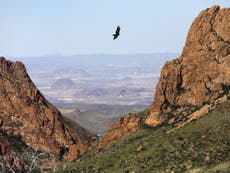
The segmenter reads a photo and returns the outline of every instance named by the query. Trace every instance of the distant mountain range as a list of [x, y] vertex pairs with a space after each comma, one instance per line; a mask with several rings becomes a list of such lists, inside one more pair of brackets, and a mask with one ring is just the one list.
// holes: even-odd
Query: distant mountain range
[[22, 57], [20, 58], [27, 66], [28, 71], [35, 84], [50, 101], [55, 104], [59, 101], [74, 102], [78, 102], [89, 104], [89, 103], [94, 104], [100, 103], [105, 104], [128, 104], [126, 105], [135, 104], [147, 105], [151, 103], [156, 83], [159, 77], [161, 66], [162, 68], [164, 62], [177, 57], [178, 53], [155, 53], [151, 54], [139, 54], [117, 55], [102, 54], [90, 55], [78, 55], [68, 56], [54, 55], [39, 57]]
[[[178, 57], [179, 53], [148, 53], [150, 54], [143, 53], [139, 53], [137, 54], [125, 54], [121, 55], [113, 54], [95, 54], [71, 55], [72, 56], [57, 55], [37, 56], [31, 57], [11, 57], [12, 60], [20, 60], [24, 62], [27, 67], [28, 71], [35, 70], [42, 70], [40, 69], [46, 70], [55, 71], [54, 70], [66, 68], [79, 68], [86, 69], [90, 71], [90, 68], [100, 67], [107, 66], [109, 67], [124, 66], [122, 67], [139, 65], [142, 66], [158, 66], [159, 68], [163, 65], [165, 61], [173, 59], [177, 57]], [[49, 65], [52, 64], [52, 66]]]

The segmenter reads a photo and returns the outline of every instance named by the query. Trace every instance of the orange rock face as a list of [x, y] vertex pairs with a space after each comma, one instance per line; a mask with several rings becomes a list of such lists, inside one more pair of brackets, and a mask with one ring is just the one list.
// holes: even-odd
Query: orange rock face
[[[0, 128], [8, 134], [13, 135], [19, 135], [24, 142], [29, 146], [42, 151], [48, 152], [58, 157], [64, 156], [70, 159], [74, 159], [81, 154], [87, 151], [90, 141], [91, 143], [92, 136], [90, 133], [78, 126], [79, 131], [73, 130], [58, 110], [45, 99], [38, 89], [37, 89], [28, 75], [24, 66], [21, 62], [13, 62], [5, 60], [2, 56], [0, 60]], [[74, 149], [75, 154], [71, 152], [71, 158], [68, 151], [75, 147], [80, 146], [78, 151]]]
[[103, 148], [110, 143], [120, 137], [126, 133], [130, 131], [135, 132], [138, 128], [140, 124], [141, 120], [139, 119], [141, 118], [135, 117], [133, 115], [130, 115], [123, 117], [118, 121], [115, 122], [111, 124], [108, 131], [104, 137], [100, 140], [98, 150], [99, 148], [99, 150]]
[[172, 106], [179, 106], [183, 105], [200, 107], [205, 104], [220, 97], [222, 95], [229, 89], [230, 83], [230, 21], [230, 9], [228, 8], [221, 9], [217, 6], [213, 6], [212, 8], [202, 11], [193, 23], [189, 31], [186, 42], [181, 57], [166, 63], [163, 68], [161, 74], [160, 79], [158, 83], [154, 101], [150, 108], [150, 115], [146, 120], [146, 124], [152, 126], [156, 126], [162, 123], [167, 118], [161, 115], [166, 112], [170, 112]]

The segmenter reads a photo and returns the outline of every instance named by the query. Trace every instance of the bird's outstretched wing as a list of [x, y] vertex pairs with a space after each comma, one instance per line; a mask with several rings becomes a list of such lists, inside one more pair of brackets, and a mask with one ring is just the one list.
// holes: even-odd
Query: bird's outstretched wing
[[120, 26], [117, 26], [116, 33], [116, 35], [119, 35], [120, 31]]

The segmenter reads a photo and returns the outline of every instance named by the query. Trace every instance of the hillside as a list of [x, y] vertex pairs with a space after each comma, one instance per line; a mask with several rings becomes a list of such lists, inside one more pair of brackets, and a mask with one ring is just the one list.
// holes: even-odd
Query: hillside
[[[135, 133], [128, 133], [110, 145], [104, 148], [101, 152], [97, 153], [96, 149], [92, 150], [81, 157], [79, 163], [72, 162], [66, 170], [60, 170], [59, 172], [67, 173], [72, 170], [74, 172], [117, 172], [159, 172], [208, 172], [228, 172], [230, 169], [230, 155], [229, 151], [230, 147], [229, 139], [230, 135], [230, 99], [224, 104], [219, 106], [204, 117], [196, 121], [194, 121], [174, 132], [168, 134], [166, 133], [172, 129], [172, 126], [165, 126], [156, 129], [147, 127], [143, 127]], [[139, 116], [144, 116], [140, 114]]]

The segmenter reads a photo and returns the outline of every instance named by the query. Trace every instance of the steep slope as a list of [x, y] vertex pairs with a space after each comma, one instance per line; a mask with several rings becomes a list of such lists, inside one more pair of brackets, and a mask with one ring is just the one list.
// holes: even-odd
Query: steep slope
[[63, 117], [58, 110], [45, 99], [38, 89], [37, 89], [28, 75], [24, 66], [21, 62], [14, 62], [8, 61], [4, 58], [0, 56], [0, 129], [10, 135], [19, 136], [23, 142], [37, 150], [39, 150], [53, 154], [57, 158], [75, 159], [76, 158], [83, 153], [88, 150], [89, 145], [92, 140], [93, 135], [70, 121]]
[[[134, 131], [144, 125], [155, 127], [165, 124], [170, 124], [177, 129], [185, 125], [195, 119], [199, 119], [220, 104], [226, 102], [229, 95], [230, 85], [230, 22], [230, 8], [224, 8], [222, 9], [218, 6], [214, 6], [201, 12], [191, 25], [182, 54], [179, 58], [165, 63], [159, 81], [157, 85], [155, 97], [152, 105], [148, 108], [149, 112], [147, 116], [138, 117], [134, 115], [124, 118], [128, 121], [112, 123], [106, 135], [100, 140], [99, 149], [100, 149], [130, 131]], [[127, 127], [134, 121], [138, 122], [131, 128]]]

